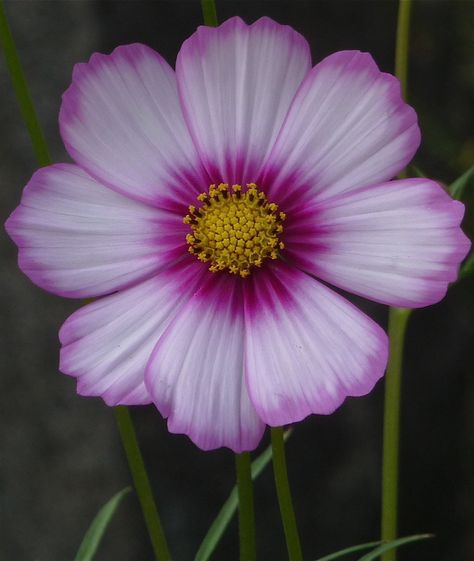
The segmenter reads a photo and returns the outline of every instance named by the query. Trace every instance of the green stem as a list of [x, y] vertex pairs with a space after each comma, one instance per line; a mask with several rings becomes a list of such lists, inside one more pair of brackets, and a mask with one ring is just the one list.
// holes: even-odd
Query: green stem
[[158, 513], [154, 500], [150, 484], [138, 443], [132, 420], [129, 411], [127, 407], [120, 406], [114, 408], [117, 423], [118, 427], [136, 491], [139, 500], [154, 552], [157, 561], [171, 561], [171, 557], [160, 519]]
[[3, 49], [6, 63], [23, 118], [29, 133], [36, 157], [40, 166], [45, 166], [51, 164], [48, 148], [35, 111], [26, 80], [19, 58], [13, 37], [11, 33], [2, 0], [0, 0], [0, 44]]
[[251, 472], [251, 459], [248, 451], [240, 454], [235, 454], [239, 508], [239, 526], [240, 548], [240, 561], [256, 561], [256, 543], [255, 522], [252, 481]]
[[[401, 384], [404, 342], [406, 329], [411, 310], [402, 308], [390, 308], [389, 315], [390, 356], [385, 379], [385, 399], [383, 437], [382, 495], [382, 510], [381, 537], [383, 541], [390, 541], [396, 539], [397, 535], [399, 460], [400, 410], [401, 394]], [[381, 557], [383, 561], [396, 561], [396, 550], [391, 550]]]
[[402, 94], [406, 99], [407, 93], [408, 59], [409, 43], [410, 13], [411, 15], [411, 0], [400, 0], [399, 3], [397, 28], [396, 41], [395, 66], [395, 73], [400, 81]]
[[[382, 487], [381, 522], [381, 538], [385, 541], [393, 540], [397, 537], [398, 509], [399, 457], [400, 423], [401, 384], [404, 340], [407, 323], [412, 310], [398, 308], [390, 308], [388, 333], [390, 341], [390, 351], [385, 383], [384, 423], [383, 434]], [[406, 99], [407, 91], [407, 78], [411, 0], [400, 0], [398, 14], [396, 45], [395, 72], [400, 81], [402, 94]], [[396, 561], [396, 550], [394, 549], [382, 555], [382, 561]], [[399, 177], [405, 177], [404, 173], [400, 173]]]
[[201, 5], [203, 16], [204, 23], [208, 26], [217, 27], [218, 23], [216, 7], [214, 0], [201, 0]]
[[285, 454], [283, 434], [283, 427], [271, 428], [271, 439], [273, 454], [273, 464], [275, 481], [282, 522], [286, 539], [289, 561], [302, 561], [303, 557], [300, 542], [292, 500], [288, 477]]

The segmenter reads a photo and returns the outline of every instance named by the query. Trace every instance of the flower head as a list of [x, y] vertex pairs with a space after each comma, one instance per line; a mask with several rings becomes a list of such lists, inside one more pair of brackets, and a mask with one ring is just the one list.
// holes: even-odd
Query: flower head
[[78, 394], [102, 397], [108, 405], [155, 403], [172, 432], [185, 433], [203, 450], [226, 446], [238, 452], [256, 447], [266, 426], [296, 422], [313, 413], [328, 414], [348, 396], [366, 395], [385, 371], [388, 341], [383, 329], [320, 280], [384, 304], [419, 308], [442, 299], [470, 245], [459, 227], [464, 205], [451, 199], [438, 184], [427, 179], [390, 180], [412, 159], [420, 140], [415, 111], [401, 100], [399, 81], [379, 70], [370, 55], [354, 51], [336, 52], [312, 68], [308, 43], [295, 31], [264, 17], [249, 27], [237, 17], [216, 28], [201, 27], [182, 45], [174, 72], [159, 54], [141, 44], [122, 46], [109, 55], [94, 54], [88, 63], [75, 66], [71, 87], [64, 94], [60, 115], [61, 135], [75, 164], [52, 165], [36, 172], [24, 190], [22, 202], [7, 221], [7, 230], [19, 247], [19, 266], [40, 287], [66, 297], [102, 297], [75, 312], [61, 328], [61, 371], [76, 378]]

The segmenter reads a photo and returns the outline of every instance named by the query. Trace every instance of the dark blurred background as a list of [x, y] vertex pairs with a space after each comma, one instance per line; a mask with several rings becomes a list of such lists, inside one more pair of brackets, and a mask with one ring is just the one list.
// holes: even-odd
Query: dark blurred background
[[[83, 534], [99, 507], [112, 495], [130, 482], [112, 412], [98, 400], [77, 397], [73, 380], [58, 374], [58, 327], [81, 303], [57, 298], [32, 285], [16, 268], [16, 249], [3, 232], [1, 238], [1, 298], [0, 551], [1, 561], [72, 561]], [[404, 373], [400, 515], [400, 534], [434, 532], [437, 539], [400, 551], [401, 561], [472, 561], [474, 554], [474, 351], [473, 339], [474, 291], [472, 282], [464, 281], [452, 287], [446, 299], [436, 306], [415, 312], [409, 325]], [[87, 59], [95, 51], [109, 52], [117, 45], [137, 41], [153, 46], [173, 65], [182, 41], [202, 22], [199, 1], [12, 1], [6, 1], [6, 9], [54, 161], [69, 160], [58, 135], [57, 118], [61, 95], [69, 84], [73, 64]], [[377, 539], [379, 522], [383, 382], [369, 397], [349, 400], [331, 417], [312, 417], [298, 425], [286, 449], [306, 560], [352, 544]], [[474, 161], [473, 112], [473, 47], [474, 3], [452, 1], [414, 2], [408, 98], [418, 111], [425, 139], [415, 161], [426, 174], [448, 184]], [[189, 561], [233, 484], [233, 455], [227, 450], [203, 454], [184, 437], [169, 435], [159, 414], [151, 407], [132, 410], [175, 561]], [[393, 1], [290, 1], [217, 1], [220, 21], [237, 13], [250, 23], [264, 14], [298, 29], [311, 43], [314, 62], [339, 49], [369, 50], [384, 71], [393, 71], [397, 3]], [[19, 201], [22, 188], [37, 167], [2, 58], [0, 62], [0, 210], [2, 222]], [[97, 561], [148, 561], [152, 556], [136, 499], [130, 494], [122, 504], [97, 555]], [[270, 467], [256, 486], [259, 559], [277, 561], [287, 559]], [[237, 529], [234, 521], [213, 559], [227, 561], [237, 560]], [[386, 326], [386, 308], [357, 300], [365, 310]], [[473, 236], [472, 210], [465, 221], [465, 230]]]

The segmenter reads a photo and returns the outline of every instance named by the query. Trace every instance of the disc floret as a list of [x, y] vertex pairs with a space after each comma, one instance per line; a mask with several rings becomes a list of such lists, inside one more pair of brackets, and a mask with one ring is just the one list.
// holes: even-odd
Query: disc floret
[[201, 261], [210, 263], [209, 270], [213, 272], [226, 270], [243, 278], [248, 277], [253, 267], [260, 267], [266, 258], [277, 259], [280, 250], [284, 248], [284, 243], [278, 239], [283, 230], [282, 224], [285, 219], [285, 214], [278, 211], [278, 205], [268, 202], [265, 192], [259, 191], [256, 184], [249, 182], [244, 190], [240, 184], [230, 186], [226, 183], [210, 185], [208, 193], [201, 193], [197, 198], [201, 206], [189, 205], [189, 214], [184, 217], [183, 222], [190, 225], [191, 231], [186, 237], [189, 252], [195, 255]]

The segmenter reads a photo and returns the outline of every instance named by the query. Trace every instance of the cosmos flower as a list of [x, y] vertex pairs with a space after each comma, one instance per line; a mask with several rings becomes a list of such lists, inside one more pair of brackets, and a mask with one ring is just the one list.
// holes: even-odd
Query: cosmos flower
[[139, 43], [116, 48], [111, 55], [94, 54], [88, 63], [75, 66], [71, 87], [64, 94], [59, 119], [62, 138], [75, 164], [57, 164], [38, 170], [25, 188], [21, 203], [8, 220], [7, 230], [19, 248], [19, 267], [39, 286], [62, 297], [100, 298], [76, 311], [61, 328], [60, 371], [76, 378], [78, 394], [102, 397], [108, 405], [156, 404], [171, 432], [187, 434], [202, 450], [226, 446], [238, 452], [256, 447], [266, 427], [296, 422], [311, 414], [330, 414], [349, 396], [366, 395], [383, 374], [387, 359], [387, 336], [379, 326], [325, 283], [387, 305], [421, 307], [442, 299], [470, 245], [459, 227], [464, 205], [451, 199], [439, 185], [427, 179], [391, 180], [412, 158], [421, 140], [415, 111], [402, 101], [398, 80], [380, 71], [369, 54], [353, 51], [336, 52], [312, 68], [308, 42], [294, 30], [263, 17], [251, 26], [234, 17], [217, 28], [200, 27], [181, 47], [174, 72], [160, 55]]

